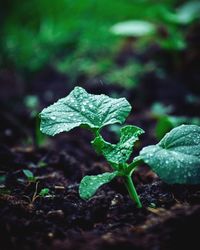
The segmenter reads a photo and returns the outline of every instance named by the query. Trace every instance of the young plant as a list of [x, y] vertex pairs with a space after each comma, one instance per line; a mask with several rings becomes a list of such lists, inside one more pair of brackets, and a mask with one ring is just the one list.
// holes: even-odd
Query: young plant
[[27, 169], [24, 169], [22, 170], [25, 176], [26, 176], [28, 181], [31, 182], [36, 182], [37, 181], [37, 177], [34, 176], [33, 172]]
[[[35, 127], [34, 134], [33, 142], [35, 145], [35, 146], [39, 147], [44, 145], [46, 140], [45, 135], [41, 133], [39, 128], [40, 126], [40, 120], [38, 114], [39, 104], [39, 100], [37, 96], [31, 95], [25, 96], [24, 103], [26, 107], [30, 112], [30, 115], [33, 120], [34, 118], [35, 123]], [[32, 138], [31, 139], [32, 141]]]
[[121, 128], [121, 135], [118, 144], [112, 144], [104, 140], [100, 133], [102, 128], [105, 126], [117, 123], [123, 124], [131, 110], [131, 106], [125, 98], [114, 99], [102, 94], [98, 95], [89, 94], [82, 87], [76, 87], [68, 96], [57, 101], [57, 102], [45, 109], [40, 113], [41, 121], [41, 131], [46, 134], [53, 136], [62, 132], [67, 132], [76, 127], [81, 127], [89, 129], [95, 137], [91, 143], [93, 147], [98, 153], [103, 155], [114, 171], [97, 175], [85, 176], [80, 183], [79, 190], [80, 197], [84, 199], [89, 199], [94, 195], [98, 188], [114, 179], [116, 177], [121, 176], [124, 180], [125, 184], [130, 196], [139, 208], [142, 206], [131, 177], [133, 172], [141, 163], [145, 162], [165, 181], [169, 183], [189, 183], [193, 184], [200, 183], [200, 127], [195, 125], [183, 125], [176, 128], [164, 136], [164, 138], [156, 145], [149, 146], [142, 149], [139, 156], [135, 157], [132, 162], [128, 162], [133, 150], [134, 143], [137, 141], [139, 136], [145, 132], [142, 129], [132, 125], [128, 125]]
[[49, 195], [50, 190], [48, 189], [50, 188], [44, 188], [40, 191], [39, 196], [42, 197], [47, 197], [45, 196]]
[[27, 196], [23, 196], [29, 201], [29, 205], [32, 206], [33, 206], [34, 202], [39, 198], [43, 198], [49, 195], [50, 191], [49, 188], [44, 188], [39, 191], [41, 192], [38, 192], [38, 188], [39, 182], [36, 182], [35, 186], [35, 190], [32, 197]]

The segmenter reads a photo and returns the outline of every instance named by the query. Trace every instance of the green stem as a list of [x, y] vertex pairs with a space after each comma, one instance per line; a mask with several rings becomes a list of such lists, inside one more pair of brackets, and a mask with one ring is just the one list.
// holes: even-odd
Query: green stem
[[140, 199], [138, 195], [132, 180], [131, 175], [126, 175], [128, 176], [124, 176], [124, 180], [128, 191], [131, 198], [136, 204], [139, 209], [140, 207], [141, 209], [142, 205], [140, 201]]
[[129, 164], [129, 165], [127, 169], [126, 168], [126, 173], [130, 175], [131, 175], [134, 170], [135, 170], [137, 166], [143, 163], [143, 160], [139, 157], [141, 156], [137, 156], [137, 158], [136, 156], [131, 164]]
[[91, 129], [91, 131], [92, 131], [95, 138], [99, 136], [100, 134], [100, 130], [96, 128], [95, 129]]

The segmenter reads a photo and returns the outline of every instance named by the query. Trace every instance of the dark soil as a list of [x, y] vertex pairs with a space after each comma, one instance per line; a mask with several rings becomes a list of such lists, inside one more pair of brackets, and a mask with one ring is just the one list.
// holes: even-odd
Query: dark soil
[[[133, 177], [143, 204], [143, 209], [137, 209], [126, 193], [122, 180], [118, 179], [100, 189], [94, 197], [88, 201], [80, 200], [78, 193], [78, 184], [84, 175], [101, 173], [109, 169], [105, 162], [92, 151], [89, 144], [90, 135], [79, 129], [68, 135], [61, 135], [56, 138], [57, 147], [61, 147], [65, 140], [65, 145], [61, 151], [56, 151], [52, 149], [15, 148], [1, 147], [0, 152], [1, 174], [6, 174], [6, 181], [1, 185], [0, 206], [0, 241], [2, 250], [15, 249], [113, 249], [197, 249], [200, 217], [200, 186], [169, 186], [158, 179], [146, 166], [142, 166]], [[29, 168], [39, 179], [35, 182], [29, 183], [21, 170]], [[40, 189], [48, 187], [51, 193], [46, 197], [38, 197], [34, 202], [32, 199], [35, 192], [39, 193]]]

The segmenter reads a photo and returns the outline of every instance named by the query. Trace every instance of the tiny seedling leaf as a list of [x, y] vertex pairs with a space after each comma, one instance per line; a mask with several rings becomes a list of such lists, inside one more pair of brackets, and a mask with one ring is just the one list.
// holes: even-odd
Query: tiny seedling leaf
[[98, 188], [107, 183], [108, 183], [118, 175], [118, 173], [116, 170], [115, 172], [109, 173], [105, 173], [97, 175], [85, 176], [82, 180], [79, 187], [79, 193], [81, 198], [86, 200], [91, 198], [96, 192]]
[[87, 93], [83, 88], [79, 87], [75, 87], [73, 91], [66, 97], [59, 100], [55, 103], [47, 108], [46, 108], [40, 113], [41, 121], [41, 126], [40, 128], [43, 133], [50, 135], [54, 135], [66, 131], [66, 132], [76, 127], [82, 126], [91, 128], [92, 129], [99, 129], [107, 125], [117, 123], [123, 123], [131, 110], [131, 106], [128, 101], [124, 98], [114, 99], [116, 98], [111, 98], [103, 94], [99, 95], [95, 95]]
[[50, 188], [44, 188], [40, 191], [39, 196], [44, 197], [48, 195], [50, 190], [48, 189]]
[[31, 181], [35, 180], [35, 178], [33, 174], [30, 170], [26, 169], [23, 169], [23, 172], [25, 176], [26, 176], [29, 181]]
[[140, 128], [135, 126], [129, 125], [123, 127], [120, 131], [120, 141], [116, 144], [112, 144], [107, 142], [100, 136], [96, 137], [94, 141], [92, 143], [94, 147], [98, 153], [102, 153], [107, 160], [108, 162], [116, 164], [125, 163], [129, 158], [133, 150], [134, 143], [138, 140], [138, 138], [144, 131]]
[[168, 183], [191, 184], [200, 184], [200, 127], [196, 125], [182, 125], [173, 129], [168, 133], [164, 137], [158, 144], [146, 147], [141, 150], [140, 155], [144, 162], [148, 164], [160, 177], [162, 179]]

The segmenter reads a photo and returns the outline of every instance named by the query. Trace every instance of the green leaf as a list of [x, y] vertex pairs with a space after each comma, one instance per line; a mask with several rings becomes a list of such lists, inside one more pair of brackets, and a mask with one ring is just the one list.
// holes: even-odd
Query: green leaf
[[40, 191], [39, 196], [44, 197], [48, 195], [50, 190], [48, 189], [50, 188], [44, 188]]
[[191, 124], [200, 126], [200, 120], [198, 117], [194, 117], [174, 116], [169, 116], [165, 115], [163, 116], [158, 117], [158, 121], [155, 130], [156, 136], [159, 140], [163, 138], [165, 134], [171, 130], [172, 129], [176, 127], [182, 125], [180, 124], [185, 124], [189, 125]]
[[160, 178], [169, 183], [192, 184], [196, 184], [200, 183], [200, 127], [195, 125], [182, 125], [176, 128], [175, 128], [165, 135], [163, 139], [156, 145], [149, 146], [142, 149], [140, 153], [141, 158], [153, 169], [160, 177]]
[[59, 100], [55, 103], [47, 108], [46, 108], [40, 113], [41, 121], [41, 126], [40, 128], [43, 133], [50, 135], [54, 135], [60, 133], [64, 131], [68, 131], [76, 127], [80, 126], [84, 126], [89, 127], [93, 129], [98, 129], [110, 124], [119, 123], [123, 123], [128, 115], [131, 109], [129, 102], [124, 98], [114, 99], [116, 98], [111, 98], [103, 94], [99, 95], [88, 94], [83, 88], [79, 87], [75, 87], [75, 89], [66, 97]]
[[35, 179], [34, 175], [33, 174], [30, 170], [24, 169], [22, 170], [24, 174], [27, 178], [27, 179], [31, 181]]
[[135, 126], [129, 125], [124, 127], [120, 130], [120, 141], [116, 144], [112, 144], [107, 142], [100, 136], [96, 137], [94, 141], [92, 143], [97, 152], [102, 153], [109, 162], [114, 164], [125, 163], [129, 158], [133, 150], [134, 143], [138, 140], [138, 138], [144, 131], [140, 128]]
[[81, 182], [79, 188], [79, 193], [81, 198], [84, 199], [88, 199], [92, 197], [96, 192], [98, 188], [107, 183], [108, 183], [118, 175], [118, 173], [116, 170], [115, 172], [109, 173], [108, 172], [103, 174], [87, 176], [84, 177]]
[[169, 116], [167, 116], [163, 115], [165, 116], [160, 116], [158, 119], [158, 121], [155, 128], [155, 133], [158, 140], [162, 139], [164, 135], [172, 129], [174, 128], [174, 126]]

